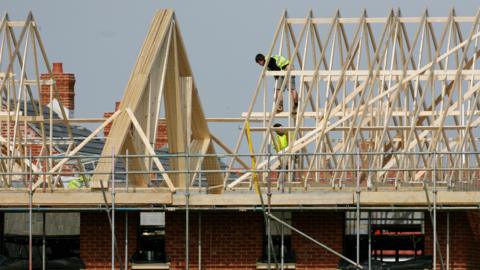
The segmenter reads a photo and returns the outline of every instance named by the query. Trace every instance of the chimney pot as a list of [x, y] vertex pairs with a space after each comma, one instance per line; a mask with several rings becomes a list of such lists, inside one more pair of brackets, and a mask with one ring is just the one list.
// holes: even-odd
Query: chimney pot
[[53, 63], [53, 73], [56, 74], [62, 74], [63, 72], [63, 63]]

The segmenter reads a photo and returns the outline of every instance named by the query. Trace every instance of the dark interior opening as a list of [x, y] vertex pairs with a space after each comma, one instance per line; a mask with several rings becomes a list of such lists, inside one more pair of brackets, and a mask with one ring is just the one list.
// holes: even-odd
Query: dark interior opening
[[[292, 248], [291, 241], [291, 235], [284, 235], [284, 244], [283, 242], [284, 250], [284, 263], [295, 263], [295, 254]], [[272, 240], [274, 252], [278, 263], [281, 259], [282, 241], [280, 235], [272, 235]], [[268, 263], [268, 237], [265, 235], [263, 243], [263, 249], [262, 256], [260, 259], [260, 263]], [[273, 254], [271, 254], [271, 258], [270, 262], [273, 263], [274, 259]]]
[[167, 261], [165, 250], [165, 231], [164, 226], [139, 226], [139, 233], [137, 241], [137, 249], [132, 258], [132, 262], [137, 263], [161, 263]]
[[[45, 236], [45, 253], [46, 269], [83, 269], [84, 265], [80, 257], [80, 236]], [[4, 235], [3, 239], [2, 252], [0, 256], [0, 270], [15, 269], [28, 269], [29, 245], [29, 237], [21, 235]], [[33, 269], [42, 269], [43, 240], [42, 236], [34, 236], [32, 243], [32, 260]]]
[[[385, 224], [372, 225], [371, 226], [371, 241], [372, 259], [382, 261], [393, 261], [397, 262], [410, 259], [415, 259], [416, 257], [424, 255], [425, 238], [420, 224], [403, 224], [399, 225]], [[356, 235], [345, 235], [345, 255], [352, 260], [356, 260]], [[363, 261], [368, 259], [368, 235], [362, 234], [360, 237], [360, 260]]]

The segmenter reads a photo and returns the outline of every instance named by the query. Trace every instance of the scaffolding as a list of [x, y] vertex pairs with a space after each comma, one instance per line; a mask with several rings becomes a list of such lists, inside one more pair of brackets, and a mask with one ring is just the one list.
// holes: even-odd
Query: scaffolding
[[[402, 184], [423, 183], [434, 167], [467, 168], [478, 167], [479, 156], [465, 156], [463, 152], [476, 152], [478, 148], [478, 132], [475, 128], [478, 124], [478, 107], [477, 92], [480, 87], [478, 65], [479, 50], [478, 45], [479, 32], [478, 17], [457, 17], [453, 9], [447, 18], [429, 17], [426, 10], [421, 17], [407, 18], [392, 10], [386, 18], [369, 18], [365, 10], [360, 18], [341, 18], [339, 11], [331, 18], [315, 18], [311, 11], [304, 19], [288, 18], [286, 11], [281, 17], [266, 59], [274, 55], [282, 55], [288, 58], [290, 63], [285, 71], [273, 71], [263, 68], [247, 112], [242, 114], [246, 121], [233, 152], [238, 152], [244, 139], [244, 130], [248, 122], [257, 124], [251, 131], [257, 131], [258, 149], [255, 153], [267, 155], [273, 132], [280, 129], [289, 132], [289, 146], [279, 153], [299, 158], [293, 162], [291, 158], [285, 163], [307, 171], [300, 181], [305, 188], [327, 179], [333, 188], [341, 188], [348, 175], [341, 169], [359, 166], [354, 153], [373, 153], [362, 161], [361, 167], [376, 168], [381, 170], [367, 172], [365, 176], [368, 189], [375, 190], [386, 182], [391, 182], [397, 187]], [[294, 77], [299, 77], [299, 107], [296, 113], [292, 111], [275, 113], [281, 98], [272, 107], [268, 106], [267, 98], [269, 89], [268, 80], [271, 76], [288, 78], [277, 89], [284, 89]], [[275, 157], [268, 163], [265, 158], [259, 160], [257, 168], [277, 169], [282, 161]], [[451, 170], [444, 178], [449, 187], [453, 187], [452, 179], [463, 181], [463, 175]], [[225, 187], [230, 190], [250, 179], [251, 174], [246, 173]], [[323, 168], [331, 168], [333, 173], [326, 175], [319, 173]], [[310, 158], [303, 153], [322, 153], [321, 156]], [[273, 123], [282, 121], [286, 127], [274, 128]], [[289, 94], [288, 109], [294, 105]], [[443, 153], [440, 157], [434, 159], [434, 152]], [[414, 168], [418, 170], [413, 174], [406, 171]], [[228, 168], [236, 161], [232, 159]], [[333, 153], [346, 153], [337, 156]], [[434, 165], [434, 160], [441, 163]]]

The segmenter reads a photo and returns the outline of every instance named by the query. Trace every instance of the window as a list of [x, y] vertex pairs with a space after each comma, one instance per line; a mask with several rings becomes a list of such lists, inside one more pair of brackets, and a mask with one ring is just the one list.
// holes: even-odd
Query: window
[[[292, 249], [291, 236], [292, 233], [290, 229], [275, 221], [271, 220], [270, 232], [272, 238], [273, 248], [278, 262], [281, 262], [283, 257], [283, 263], [291, 263], [295, 261], [294, 253]], [[268, 262], [268, 226], [265, 225], [264, 237], [263, 244], [263, 252], [262, 257], [260, 261], [263, 263]], [[291, 212], [272, 212], [272, 214], [288, 224], [291, 224], [292, 217], [291, 216]], [[271, 262], [274, 261], [272, 253], [271, 258]]]
[[[424, 212], [370, 212], [370, 223], [372, 259], [388, 262], [397, 262], [404, 261], [415, 258], [424, 254]], [[358, 230], [360, 234], [360, 258], [362, 262], [368, 259], [368, 240], [369, 220], [367, 212], [361, 212], [360, 219], [360, 227], [357, 229], [356, 218], [356, 212], [347, 212], [345, 224], [345, 255], [352, 259], [356, 259], [356, 235]]]
[[[80, 213], [33, 213], [32, 218], [33, 252], [33, 256], [37, 258], [41, 258], [43, 251], [43, 237], [45, 236], [46, 265], [48, 269], [65, 269], [65, 267], [81, 267], [83, 264], [80, 258]], [[29, 224], [30, 219], [28, 213], [4, 213], [4, 221], [1, 254], [3, 258], [0, 267], [5, 266], [10, 269], [23, 269], [17, 267], [28, 260]], [[33, 260], [33, 267], [36, 269], [42, 269], [41, 260]], [[45, 234], [42, 233], [45, 227]]]
[[165, 212], [141, 212], [140, 215], [139, 235], [136, 253], [133, 255], [132, 260], [135, 263], [166, 262], [165, 247]]
[[[45, 213], [45, 232], [47, 236], [63, 236], [80, 235], [80, 213]], [[4, 231], [5, 235], [16, 235], [29, 236], [29, 217], [28, 213], [5, 213], [5, 225]], [[43, 213], [33, 213], [32, 218], [32, 227], [33, 235], [38, 236], [42, 235], [43, 221]]]

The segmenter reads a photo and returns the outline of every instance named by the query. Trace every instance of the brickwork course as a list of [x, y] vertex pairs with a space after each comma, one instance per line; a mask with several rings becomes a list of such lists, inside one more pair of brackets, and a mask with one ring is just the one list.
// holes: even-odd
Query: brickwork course
[[[205, 269], [255, 269], [257, 260], [261, 257], [263, 241], [263, 216], [261, 213], [247, 212], [243, 213], [235, 212], [223, 212], [209, 213], [201, 213], [202, 265]], [[166, 253], [170, 260], [170, 269], [185, 269], [185, 250], [184, 246], [185, 240], [185, 212], [180, 211], [166, 214]], [[198, 269], [198, 213], [191, 214], [190, 233], [190, 263], [191, 269]]]
[[[189, 251], [190, 269], [198, 269], [199, 214], [201, 217], [201, 259], [202, 269], [256, 269], [257, 263], [262, 256], [265, 231], [263, 214], [259, 212], [221, 211], [190, 212], [189, 235]], [[450, 269], [480, 269], [480, 251], [478, 247], [480, 232], [480, 214], [472, 211], [466, 212], [451, 212], [450, 217]], [[105, 213], [81, 213], [81, 255], [88, 269], [111, 269], [110, 262], [111, 248], [110, 228]], [[341, 253], [344, 251], [345, 212], [311, 211], [293, 211], [292, 216], [292, 225], [308, 235]], [[296, 259], [295, 263], [296, 269], [336, 269], [340, 258], [293, 231], [292, 236], [292, 247], [295, 253]], [[171, 269], [185, 269], [185, 211], [180, 211], [166, 212], [165, 237], [165, 249]], [[446, 233], [446, 212], [440, 212], [437, 217], [440, 246], [445, 261]], [[138, 215], [131, 214], [129, 230], [129, 254], [135, 252], [138, 221]], [[432, 229], [427, 212], [425, 218], [425, 254], [432, 255]], [[124, 230], [123, 215], [119, 215], [119, 220], [116, 225], [118, 243], [122, 247], [120, 251], [123, 257]], [[439, 259], [437, 263], [437, 269], [441, 269]]]
[[[343, 238], [345, 225], [344, 222], [344, 213], [334, 212], [293, 212], [292, 217], [292, 225], [320, 242], [341, 253], [343, 249]], [[336, 269], [339, 259], [338, 257], [300, 235], [292, 232], [292, 247], [296, 255], [296, 269]]]
[[[477, 211], [457, 211], [450, 213], [450, 264], [449, 262], [450, 269], [480, 269], [480, 213]], [[439, 241], [439, 245], [445, 265], [446, 262], [447, 228], [447, 215], [444, 211], [437, 213], [437, 236]], [[425, 254], [433, 254], [433, 230], [430, 218], [426, 213], [425, 220]], [[440, 257], [437, 253], [437, 269], [441, 269]]]
[[[102, 212], [97, 213], [81, 213], [80, 218], [80, 256], [84, 262], [87, 269], [102, 270], [111, 269], [111, 228], [106, 213]], [[128, 247], [129, 257], [135, 252], [137, 245], [137, 238], [139, 219], [139, 213], [129, 213], [128, 240]], [[124, 213], [117, 214], [115, 225], [116, 239], [120, 255], [123, 259], [125, 255], [125, 250], [124, 246], [125, 240], [125, 217]], [[117, 258], [115, 258], [116, 263], [116, 267], [119, 267]]]

